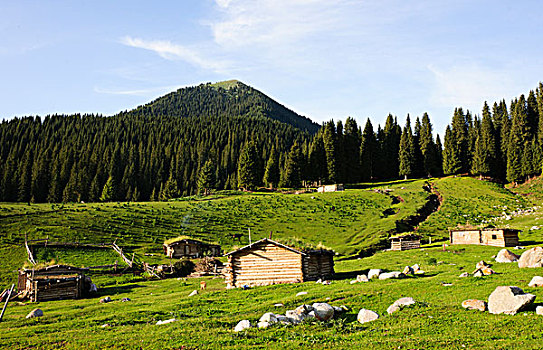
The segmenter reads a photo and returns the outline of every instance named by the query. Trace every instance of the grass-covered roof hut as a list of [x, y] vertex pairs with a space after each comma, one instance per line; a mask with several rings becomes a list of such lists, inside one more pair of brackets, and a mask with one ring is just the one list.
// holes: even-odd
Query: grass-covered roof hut
[[227, 254], [228, 259], [225, 271], [227, 288], [241, 287], [245, 285], [250, 286], [256, 286], [286, 283], [293, 283], [332, 278], [334, 273], [333, 251], [322, 249], [296, 248], [265, 238]]
[[419, 235], [413, 234], [406, 234], [388, 238], [391, 242], [391, 250], [396, 251], [400, 251], [420, 248], [420, 244], [421, 238]]
[[28, 298], [33, 302], [63, 299], [76, 299], [82, 297], [90, 288], [91, 280], [83, 274], [89, 269], [79, 268], [66, 265], [52, 265], [38, 268], [23, 268], [18, 271], [18, 290], [23, 292], [23, 297]]
[[181, 258], [185, 257], [190, 258], [199, 258], [205, 256], [221, 256], [221, 246], [217, 244], [205, 242], [186, 236], [180, 236], [175, 238], [165, 241], [163, 247], [166, 256], [172, 258]]

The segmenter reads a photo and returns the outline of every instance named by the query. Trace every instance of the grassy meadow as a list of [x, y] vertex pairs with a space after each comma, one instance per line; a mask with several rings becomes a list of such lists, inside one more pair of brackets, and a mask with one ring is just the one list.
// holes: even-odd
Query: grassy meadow
[[[168, 202], [46, 205], [5, 203], [0, 206], [0, 288], [15, 281], [15, 270], [27, 259], [22, 244], [25, 232], [32, 238], [50, 237], [57, 240], [93, 243], [117, 241], [119, 245], [143, 259], [160, 261], [163, 240], [183, 234], [220, 242], [227, 252], [240, 243], [231, 239], [231, 233], [244, 233], [250, 227], [254, 240], [270, 235], [281, 238], [297, 237], [314, 244], [321, 243], [337, 251], [336, 277], [330, 285], [307, 283], [227, 290], [221, 278], [148, 280], [140, 276], [91, 276], [100, 289], [98, 295], [88, 299], [27, 303], [11, 303], [0, 325], [0, 348], [81, 349], [152, 349], [325, 348], [482, 349], [513, 348], [538, 349], [543, 339], [543, 324], [533, 309], [511, 316], [464, 310], [460, 304], [465, 299], [486, 299], [498, 285], [516, 285], [537, 296], [536, 303], [543, 303], [543, 290], [527, 287], [532, 277], [543, 274], [543, 269], [519, 269], [516, 264], [494, 264], [493, 268], [498, 274], [481, 278], [458, 278], [462, 272], [472, 273], [479, 260], [490, 262], [501, 248], [477, 246], [450, 246], [443, 250], [442, 243], [448, 235], [447, 228], [458, 224], [507, 226], [523, 229], [519, 239], [526, 248], [543, 242], [543, 230], [539, 229], [542, 199], [532, 193], [543, 192], [542, 187], [507, 189], [495, 184], [468, 177], [429, 179], [443, 198], [440, 209], [417, 227], [419, 233], [435, 242], [420, 249], [402, 252], [380, 251], [370, 257], [352, 258], [353, 254], [380, 244], [395, 230], [397, 221], [415, 214], [426, 202], [428, 195], [422, 188], [426, 181], [420, 180], [375, 184], [363, 189], [352, 189], [339, 193], [290, 195], [282, 194], [219, 194], [209, 198], [189, 198]], [[265, 312], [283, 313], [302, 304], [322, 301], [351, 310], [331, 322], [314, 321], [295, 326], [276, 325], [267, 329], [251, 329], [236, 334], [232, 330], [239, 320], [249, 319], [254, 325]], [[108, 263], [118, 259], [113, 251], [57, 251], [52, 249], [37, 252], [40, 257], [83, 266]], [[373, 267], [393, 271], [417, 263], [427, 272], [424, 276], [350, 284], [355, 277]], [[403, 295], [420, 301], [416, 306], [388, 315], [385, 309]], [[382, 317], [371, 323], [359, 324], [355, 316], [362, 307], [375, 311]], [[36, 307], [42, 308], [46, 316], [36, 319], [25, 319], [25, 315]], [[207, 290], [189, 298], [189, 293], [198, 288], [201, 280], [207, 281]], [[99, 298], [110, 296], [114, 302], [100, 305]], [[154, 323], [176, 317], [176, 322], [160, 325]], [[391, 189], [388, 195], [374, 189]], [[248, 238], [245, 234], [240, 244], [246, 244]], [[307, 295], [295, 296], [299, 291], [306, 291]], [[120, 302], [123, 297], [131, 298], [130, 302]], [[143, 253], [158, 254], [152, 258]], [[512, 250], [519, 255], [524, 250]]]

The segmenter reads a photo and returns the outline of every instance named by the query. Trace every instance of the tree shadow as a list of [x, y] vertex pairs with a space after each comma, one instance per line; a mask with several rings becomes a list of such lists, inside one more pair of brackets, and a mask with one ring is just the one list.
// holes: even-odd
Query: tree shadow
[[99, 288], [98, 291], [93, 295], [98, 296], [104, 296], [118, 294], [123, 294], [132, 292], [133, 289], [142, 287], [141, 285], [137, 284], [129, 284], [131, 285], [113, 286], [108, 286]]

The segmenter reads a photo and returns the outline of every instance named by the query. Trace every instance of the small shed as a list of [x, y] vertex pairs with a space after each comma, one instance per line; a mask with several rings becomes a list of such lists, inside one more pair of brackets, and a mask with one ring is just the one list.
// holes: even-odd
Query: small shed
[[500, 247], [510, 247], [519, 245], [519, 240], [518, 235], [520, 230], [505, 228], [500, 229], [494, 228], [487, 229], [449, 229], [450, 244], [467, 244], [486, 245]]
[[329, 192], [344, 191], [344, 185], [342, 184], [334, 184], [332, 185], [326, 185], [320, 186], [317, 188], [317, 192], [322, 192], [320, 193]]
[[74, 299], [82, 297], [90, 288], [91, 280], [83, 274], [89, 269], [79, 268], [66, 265], [52, 265], [41, 268], [24, 268], [18, 270], [18, 290], [23, 292], [23, 297], [28, 298], [33, 302], [63, 299]]
[[199, 258], [205, 256], [221, 256], [221, 246], [217, 244], [208, 243], [185, 236], [175, 238], [165, 241], [163, 247], [164, 253], [171, 258], [181, 258], [185, 257], [190, 258]]
[[330, 250], [316, 249], [299, 250], [266, 238], [226, 254], [228, 258], [225, 270], [227, 288], [231, 288], [245, 286], [257, 286], [287, 283], [294, 283], [332, 278], [334, 274], [334, 264], [333, 260], [334, 252]]
[[396, 251], [400, 251], [412, 249], [416, 249], [420, 248], [420, 244], [421, 236], [414, 234], [407, 234], [405, 235], [397, 236], [389, 238], [391, 241], [391, 250]]

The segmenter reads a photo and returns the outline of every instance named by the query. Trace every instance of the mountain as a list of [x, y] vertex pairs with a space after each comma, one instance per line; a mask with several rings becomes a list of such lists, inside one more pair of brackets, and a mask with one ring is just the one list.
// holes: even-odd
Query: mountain
[[265, 117], [284, 123], [313, 134], [319, 129], [319, 125], [287, 108], [261, 92], [237, 80], [231, 80], [213, 84], [209, 83], [203, 84], [193, 87], [182, 88], [128, 112], [118, 114], [124, 116], [136, 115], [143, 116], [168, 116], [185, 117], [236, 116]]

